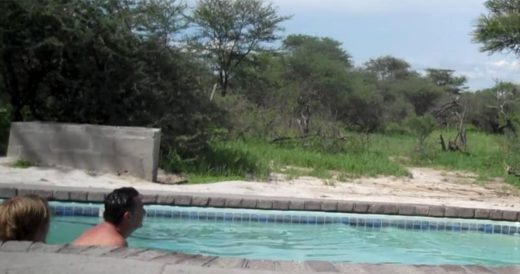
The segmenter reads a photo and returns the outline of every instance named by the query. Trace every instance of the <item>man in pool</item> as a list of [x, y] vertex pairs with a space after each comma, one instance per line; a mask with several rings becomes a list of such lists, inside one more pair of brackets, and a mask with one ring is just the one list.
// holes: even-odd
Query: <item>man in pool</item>
[[104, 222], [99, 224], [83, 233], [80, 237], [75, 240], [72, 244], [76, 246], [115, 246], [120, 247], [127, 246], [126, 238], [137, 229], [142, 226], [142, 223], [145, 212], [141, 198], [137, 190], [131, 187], [125, 187], [116, 189], [106, 196], [104, 202], [105, 208], [103, 216]]

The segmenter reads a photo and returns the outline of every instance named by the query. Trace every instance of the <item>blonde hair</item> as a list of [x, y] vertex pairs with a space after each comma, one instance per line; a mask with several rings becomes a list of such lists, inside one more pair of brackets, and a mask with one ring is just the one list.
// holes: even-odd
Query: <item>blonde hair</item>
[[44, 241], [48, 230], [50, 219], [50, 211], [48, 205], [47, 200], [36, 195], [27, 195], [25, 196], [17, 196], [3, 202], [0, 206], [0, 241], [6, 241], [15, 240], [19, 241], [23, 240], [32, 241]]

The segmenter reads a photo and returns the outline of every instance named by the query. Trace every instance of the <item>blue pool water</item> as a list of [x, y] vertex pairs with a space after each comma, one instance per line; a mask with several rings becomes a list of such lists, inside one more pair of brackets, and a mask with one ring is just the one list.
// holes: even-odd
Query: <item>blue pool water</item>
[[[352, 214], [249, 210], [148, 206], [144, 226], [135, 232], [129, 239], [129, 245], [133, 247], [153, 248], [195, 254], [240, 257], [254, 259], [293, 260], [323, 260], [335, 262], [423, 264], [464, 264], [503, 265], [519, 264], [520, 260], [520, 224], [509, 222], [494, 222], [482, 220], [467, 220]], [[101, 210], [99, 206], [91, 205], [69, 204], [53, 203], [52, 205], [57, 215], [75, 215], [53, 217], [48, 243], [68, 243], [84, 231], [100, 221], [100, 217], [88, 217], [94, 215], [98, 215]]]

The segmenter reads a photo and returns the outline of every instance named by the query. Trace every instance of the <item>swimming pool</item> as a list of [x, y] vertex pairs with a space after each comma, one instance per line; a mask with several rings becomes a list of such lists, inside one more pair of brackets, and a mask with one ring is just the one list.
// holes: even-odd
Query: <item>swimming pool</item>
[[[163, 206], [146, 206], [147, 214], [143, 227], [135, 232], [129, 239], [129, 245], [133, 247], [153, 248], [195, 254], [240, 257], [251, 259], [294, 260], [322, 260], [334, 262], [424, 264], [478, 264], [494, 266], [518, 264], [520, 258], [520, 223], [512, 222], [495, 222], [484, 220], [472, 220], [333, 213], [290, 211], [273, 211]], [[71, 241], [86, 229], [98, 223], [102, 206], [90, 204], [64, 203], [52, 202], [51, 206], [56, 214], [53, 218], [47, 243], [67, 243]]]

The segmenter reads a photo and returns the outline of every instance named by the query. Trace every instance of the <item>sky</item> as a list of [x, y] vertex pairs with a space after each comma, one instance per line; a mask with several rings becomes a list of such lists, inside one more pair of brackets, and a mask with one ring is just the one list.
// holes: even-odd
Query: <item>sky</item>
[[465, 75], [468, 80], [467, 85], [471, 91], [492, 87], [496, 80], [517, 82], [520, 71], [520, 57], [516, 58], [514, 54], [505, 52], [490, 54], [479, 50], [481, 45], [472, 42], [472, 32], [479, 16], [487, 13], [484, 4], [485, 0], [271, 0], [280, 15], [288, 15], [293, 17], [282, 24], [285, 30], [281, 35], [300, 34], [332, 38], [342, 43], [344, 50], [351, 55], [356, 66], [361, 66], [370, 59], [388, 55], [402, 59], [408, 62], [414, 70], [422, 72], [427, 68], [453, 69], [459, 75]]

